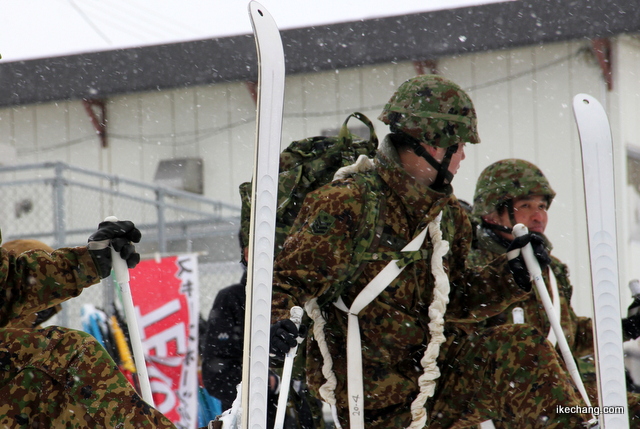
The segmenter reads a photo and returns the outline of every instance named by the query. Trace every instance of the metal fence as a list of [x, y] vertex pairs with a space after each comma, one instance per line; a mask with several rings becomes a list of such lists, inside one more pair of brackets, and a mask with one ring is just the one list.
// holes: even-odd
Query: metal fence
[[[200, 280], [200, 311], [206, 317], [218, 289], [239, 281], [242, 272], [237, 234], [240, 223], [240, 208], [191, 193], [74, 167], [60, 162], [10, 166], [0, 166], [0, 212], [3, 242], [15, 239], [38, 239], [54, 248], [85, 245], [89, 236], [106, 216], [114, 215], [120, 219], [132, 220], [141, 231], [143, 237], [137, 248], [143, 258], [188, 253], [198, 253]], [[50, 323], [80, 329], [80, 309], [83, 303], [90, 303], [99, 308], [109, 306], [114, 297], [111, 283], [107, 280], [105, 284], [87, 289], [78, 297], [64, 304], [63, 310]]]

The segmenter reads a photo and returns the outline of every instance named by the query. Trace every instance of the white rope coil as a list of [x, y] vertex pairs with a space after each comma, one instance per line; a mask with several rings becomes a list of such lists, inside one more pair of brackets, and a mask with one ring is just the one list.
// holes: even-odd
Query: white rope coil
[[[441, 344], [446, 340], [444, 333], [444, 320], [450, 287], [449, 280], [444, 268], [442, 261], [449, 249], [449, 243], [442, 239], [442, 233], [440, 226], [442, 214], [439, 214], [428, 226], [434, 250], [431, 259], [431, 268], [435, 281], [433, 300], [429, 308], [428, 313], [430, 318], [429, 329], [431, 339], [420, 362], [424, 370], [418, 381], [420, 392], [411, 405], [412, 422], [408, 429], [419, 429], [424, 427], [427, 420], [426, 401], [433, 396], [436, 386], [436, 380], [441, 375], [437, 363]], [[336, 428], [341, 429], [337, 416], [335, 389], [337, 382], [333, 369], [333, 361], [326, 342], [324, 328], [326, 322], [322, 315], [316, 299], [314, 298], [305, 305], [305, 309], [314, 322], [314, 335], [323, 358], [322, 374], [327, 381], [319, 388], [321, 398], [330, 405]]]
[[338, 180], [346, 178], [356, 173], [361, 173], [369, 171], [374, 169], [374, 164], [372, 160], [362, 153], [358, 158], [355, 163], [338, 169], [334, 175], [333, 180]]
[[450, 282], [444, 269], [442, 260], [449, 249], [449, 243], [442, 238], [442, 233], [440, 226], [442, 212], [428, 226], [433, 246], [433, 252], [431, 260], [431, 268], [435, 281], [433, 300], [428, 311], [430, 321], [428, 325], [431, 338], [421, 361], [424, 371], [418, 380], [420, 392], [411, 405], [412, 422], [408, 429], [422, 429], [427, 423], [427, 413], [425, 405], [428, 398], [433, 396], [436, 386], [436, 380], [441, 374], [437, 364], [441, 344], [446, 340], [444, 333], [444, 317], [449, 300]]
[[337, 429], [341, 429], [337, 414], [335, 391], [337, 380], [333, 368], [333, 361], [327, 345], [324, 330], [326, 323], [317, 302], [317, 298], [313, 298], [306, 303], [305, 310], [309, 316], [313, 321], [313, 330], [315, 339], [317, 343], [323, 359], [322, 374], [327, 381], [320, 387], [319, 392], [323, 400], [330, 406], [335, 425]]

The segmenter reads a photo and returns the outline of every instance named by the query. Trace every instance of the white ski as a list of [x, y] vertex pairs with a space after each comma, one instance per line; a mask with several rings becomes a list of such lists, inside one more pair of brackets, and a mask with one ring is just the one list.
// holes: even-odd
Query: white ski
[[609, 121], [601, 104], [592, 96], [585, 94], [577, 94], [573, 101], [573, 109], [578, 129], [581, 145], [591, 269], [594, 315], [593, 319], [595, 358], [598, 381], [599, 404], [602, 411], [608, 411], [603, 407], [622, 407], [623, 413], [611, 414], [601, 414], [599, 418], [600, 428], [611, 429], [629, 428], [628, 417], [622, 334], [618, 267], [613, 158], [613, 148]]
[[242, 388], [242, 429], [266, 428], [269, 357], [269, 330], [271, 323], [271, 308], [276, 208], [278, 185], [278, 177], [284, 97], [285, 75], [284, 51], [279, 31], [274, 20], [265, 8], [254, 0], [249, 5], [249, 12], [256, 42], [259, 68], [257, 115], [257, 125], [253, 175], [247, 286], [245, 318], [245, 331]]

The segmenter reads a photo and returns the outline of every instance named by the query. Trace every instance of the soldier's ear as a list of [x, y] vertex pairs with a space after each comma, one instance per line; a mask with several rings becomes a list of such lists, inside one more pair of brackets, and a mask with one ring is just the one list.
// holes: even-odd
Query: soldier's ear
[[446, 149], [441, 148], [427, 144], [423, 143], [423, 146], [429, 154], [430, 155], [438, 161], [440, 162], [444, 156]]

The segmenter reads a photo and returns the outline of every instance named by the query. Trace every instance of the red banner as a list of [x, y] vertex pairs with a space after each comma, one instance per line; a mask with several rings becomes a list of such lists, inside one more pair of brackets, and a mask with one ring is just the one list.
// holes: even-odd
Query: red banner
[[192, 254], [163, 258], [159, 261], [153, 260], [142, 261], [131, 273], [130, 284], [145, 354], [152, 392], [156, 408], [171, 420], [180, 429], [192, 429], [197, 427], [197, 414], [198, 382], [197, 375], [198, 353], [198, 318], [199, 310], [197, 256]]

